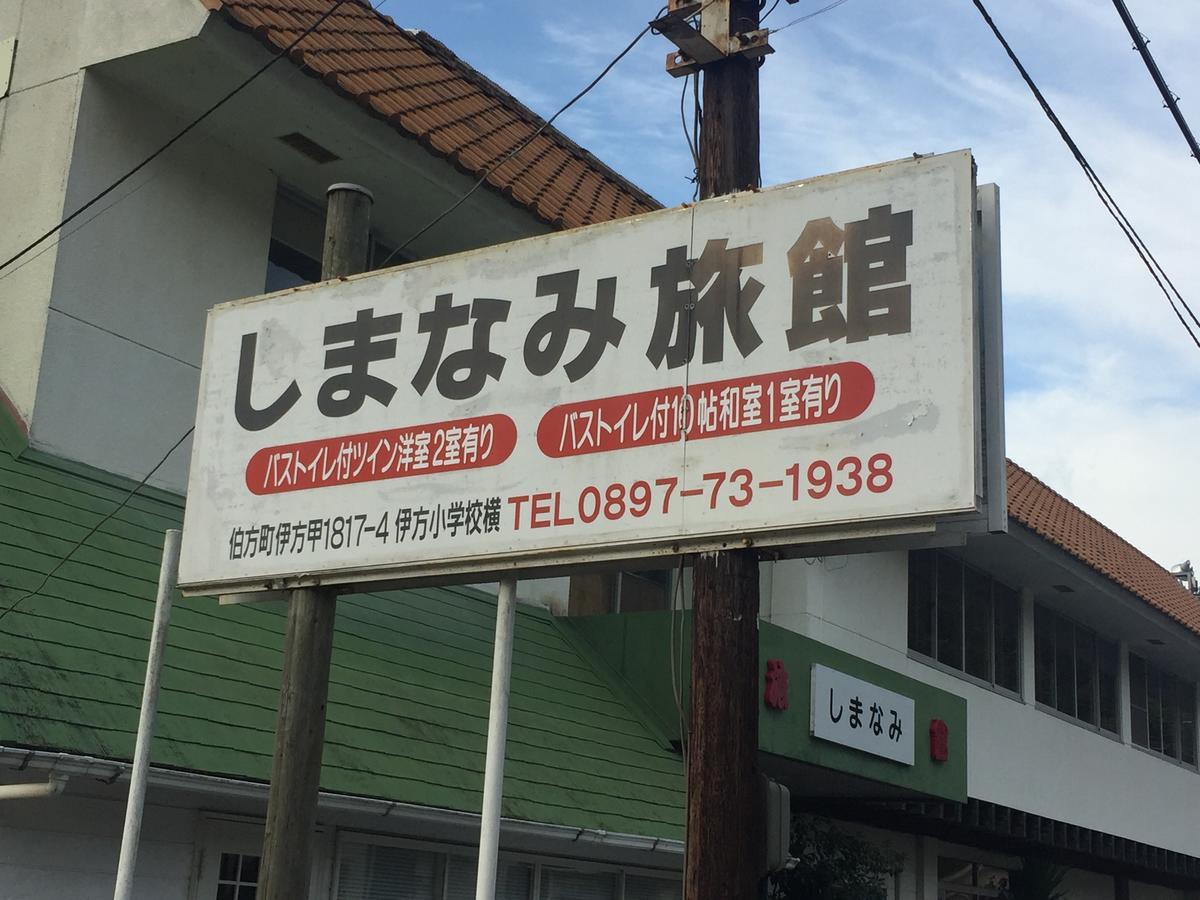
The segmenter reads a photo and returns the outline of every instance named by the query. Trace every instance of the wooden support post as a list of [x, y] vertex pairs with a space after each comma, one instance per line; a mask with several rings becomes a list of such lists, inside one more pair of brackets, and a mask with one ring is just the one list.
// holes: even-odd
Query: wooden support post
[[[262, 900], [304, 900], [308, 895], [326, 717], [329, 675], [335, 620], [336, 590], [320, 587], [299, 589], [290, 592], [279, 706], [258, 896]], [[329, 189], [322, 275], [326, 279], [364, 272], [368, 264], [371, 193], [364, 188], [339, 183]]]
[[[700, 138], [700, 198], [704, 199], [760, 186], [759, 99], [758, 60], [742, 55], [733, 55], [703, 67], [703, 126]], [[733, 0], [727, 4], [714, 4], [712, 10], [727, 10], [736, 32], [746, 32], [758, 29], [758, 3]], [[706, 35], [713, 34], [705, 20], [711, 12], [706, 8], [702, 15], [702, 30]]]
[[[688, 753], [688, 807], [685, 900], [751, 900], [758, 896], [763, 816], [758, 801], [758, 637], [759, 575], [757, 551], [746, 549], [701, 555], [694, 566], [691, 714]], [[703, 67], [703, 124], [700, 149], [700, 192], [703, 199], [760, 185], [758, 61], [736, 54]], [[757, 0], [716, 3], [702, 11], [702, 32], [707, 35], [757, 30], [759, 12]], [[709, 13], [730, 17], [713, 25]]]

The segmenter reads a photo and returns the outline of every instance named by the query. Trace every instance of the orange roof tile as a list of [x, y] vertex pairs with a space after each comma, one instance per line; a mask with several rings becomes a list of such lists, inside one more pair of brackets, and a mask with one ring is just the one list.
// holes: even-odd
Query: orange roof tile
[[1034, 476], [1010, 460], [1007, 472], [1008, 514], [1021, 524], [1135, 595], [1195, 633], [1200, 634], [1200, 599], [1189, 593], [1170, 573], [1132, 545], [1047, 486]]
[[[403, 29], [361, 0], [347, 0], [290, 54], [290, 59], [334, 89], [476, 179], [535, 133], [544, 120], [425, 33]], [[575, 227], [658, 209], [661, 204], [551, 126], [517, 154], [488, 175], [486, 184], [555, 227]], [[329, 10], [336, 0], [201, 0], [209, 9], [223, 13], [233, 25], [250, 32], [275, 52], [282, 51]]]

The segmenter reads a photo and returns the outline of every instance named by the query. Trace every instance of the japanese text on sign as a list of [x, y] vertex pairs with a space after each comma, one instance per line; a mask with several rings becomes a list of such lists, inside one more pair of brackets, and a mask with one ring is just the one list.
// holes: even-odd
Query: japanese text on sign
[[811, 732], [816, 737], [912, 766], [915, 758], [914, 724], [915, 705], [912, 699], [825, 666], [814, 664], [812, 668]]
[[210, 313], [181, 562], [181, 583], [188, 588], [254, 589], [319, 579], [323, 583], [489, 571], [535, 557], [542, 566], [590, 558], [682, 552], [716, 546], [727, 536], [785, 544], [800, 530], [868, 522], [903, 530], [913, 521], [976, 513], [977, 426], [972, 161], [964, 152], [908, 161], [528, 240], [219, 307]]

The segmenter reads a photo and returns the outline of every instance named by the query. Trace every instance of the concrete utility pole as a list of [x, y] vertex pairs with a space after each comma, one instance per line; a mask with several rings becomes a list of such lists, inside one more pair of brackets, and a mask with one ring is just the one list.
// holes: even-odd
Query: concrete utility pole
[[[329, 587], [295, 589], [290, 594], [279, 708], [258, 895], [261, 900], [303, 900], [308, 894], [326, 716], [326, 708], [335, 616], [336, 591]], [[328, 189], [328, 205], [321, 274], [325, 280], [366, 271], [369, 254], [370, 212], [373, 199], [369, 190], [353, 184], [335, 184]]]
[[[700, 555], [693, 568], [693, 630], [690, 727], [687, 770], [688, 799], [685, 900], [751, 900], [759, 895], [761, 844], [757, 762], [759, 669], [758, 650], [759, 572], [757, 551], [743, 549]], [[758, 59], [735, 53], [703, 66], [703, 124], [700, 136], [700, 195], [702, 199], [760, 186]], [[711, 43], [724, 47], [734, 43], [730, 36], [758, 29], [758, 0], [714, 0], [701, 11], [701, 32]]]

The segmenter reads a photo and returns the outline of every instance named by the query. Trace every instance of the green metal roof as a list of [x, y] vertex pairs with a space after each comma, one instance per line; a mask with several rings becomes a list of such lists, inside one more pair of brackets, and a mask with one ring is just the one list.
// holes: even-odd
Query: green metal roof
[[[425, 589], [351, 596], [339, 600], [321, 787], [327, 791], [478, 813], [485, 751], [495, 607], [493, 599], [467, 588]], [[41, 591], [0, 622], [0, 744], [122, 760], [132, 757], [164, 530], [182, 522], [182, 498], [149, 489], [138, 495], [79, 549]], [[521, 607], [517, 616], [503, 814], [524, 820], [667, 838], [681, 838], [684, 818], [683, 766], [620, 685], [564, 625], [542, 610]], [[153, 753], [156, 766], [263, 781], [269, 778], [282, 655], [283, 605], [268, 603], [221, 607], [211, 598], [178, 599], [173, 611]], [[80, 538], [123, 499], [133, 483], [30, 451], [0, 411], [0, 610], [34, 588]]]

